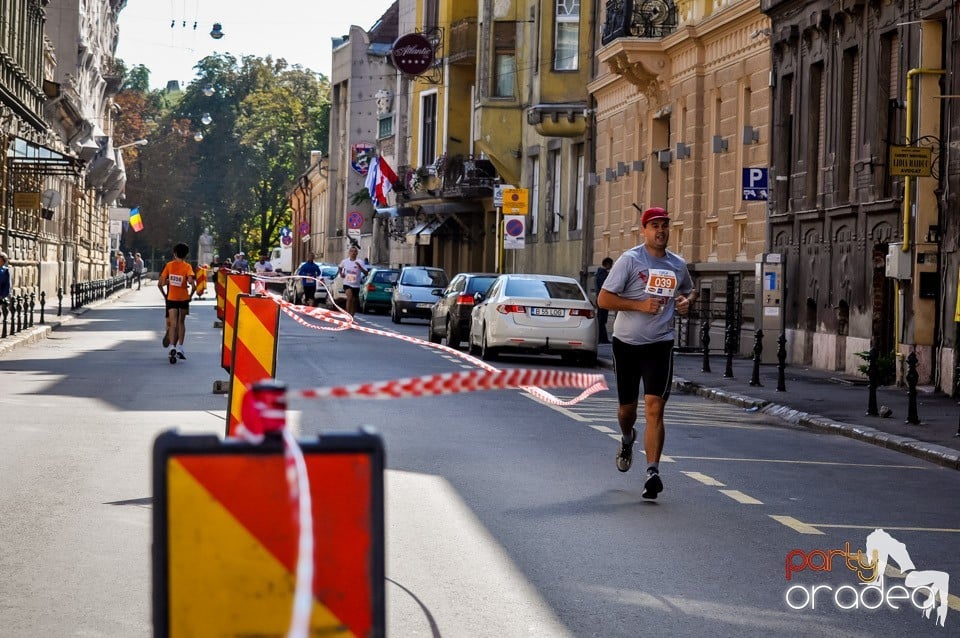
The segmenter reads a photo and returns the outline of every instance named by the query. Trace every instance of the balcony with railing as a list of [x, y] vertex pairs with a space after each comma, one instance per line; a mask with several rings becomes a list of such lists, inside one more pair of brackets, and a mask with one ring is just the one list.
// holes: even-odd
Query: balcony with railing
[[476, 60], [476, 53], [478, 45], [477, 32], [477, 18], [463, 18], [455, 22], [450, 27], [450, 31], [448, 58], [448, 63], [459, 65], [474, 64]]
[[670, 0], [606, 0], [606, 16], [600, 41], [605, 45], [619, 38], [647, 38], [658, 39], [668, 36], [676, 30], [678, 25], [678, 13], [675, 4]]

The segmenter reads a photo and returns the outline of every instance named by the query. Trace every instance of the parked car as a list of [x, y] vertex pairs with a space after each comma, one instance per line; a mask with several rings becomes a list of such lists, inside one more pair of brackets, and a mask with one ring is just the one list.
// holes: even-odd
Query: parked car
[[442, 338], [446, 338], [448, 347], [458, 348], [469, 330], [471, 313], [474, 306], [476, 293], [485, 294], [498, 275], [493, 273], [460, 273], [453, 278], [432, 309], [428, 331], [428, 340], [434, 343], [440, 343]]
[[367, 313], [376, 310], [389, 311], [391, 306], [393, 287], [399, 278], [400, 270], [381, 266], [374, 266], [362, 283], [359, 296], [359, 305], [361, 313]]
[[432, 307], [449, 282], [448, 277], [444, 270], [438, 268], [419, 266], [409, 266], [403, 268], [396, 283], [393, 288], [391, 303], [391, 318], [394, 323], [400, 323], [403, 318], [430, 318]]
[[488, 360], [494, 359], [499, 353], [507, 350], [529, 354], [559, 354], [564, 360], [589, 365], [596, 365], [598, 329], [594, 306], [576, 280], [565, 276], [525, 274], [507, 274], [497, 278], [486, 295], [481, 295], [479, 302], [475, 294], [475, 305], [472, 311], [468, 342], [470, 352]]
[[[315, 300], [314, 305], [318, 306], [326, 302], [328, 294], [327, 286], [333, 290], [333, 284], [338, 272], [337, 266], [325, 263], [318, 263], [321, 273], [321, 278], [327, 287], [317, 281], [316, 289], [314, 295]], [[299, 305], [305, 303], [303, 285], [303, 279], [299, 277], [292, 277], [286, 280], [286, 286], [283, 294], [285, 299]], [[299, 272], [299, 265], [298, 270], [293, 272]]]

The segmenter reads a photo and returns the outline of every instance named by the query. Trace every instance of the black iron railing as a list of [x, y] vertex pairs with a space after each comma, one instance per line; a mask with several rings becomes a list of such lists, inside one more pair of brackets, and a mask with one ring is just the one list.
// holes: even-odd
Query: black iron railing
[[672, 0], [607, 0], [606, 5], [606, 17], [601, 38], [602, 44], [607, 44], [619, 38], [628, 37], [651, 38], [662, 38], [674, 32], [678, 25], [678, 12]]

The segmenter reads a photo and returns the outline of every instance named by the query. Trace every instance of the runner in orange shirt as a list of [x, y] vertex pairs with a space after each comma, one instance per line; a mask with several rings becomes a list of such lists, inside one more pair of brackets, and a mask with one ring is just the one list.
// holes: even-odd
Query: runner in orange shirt
[[162, 342], [164, 350], [169, 349], [169, 362], [174, 365], [178, 359], [186, 360], [183, 348], [185, 333], [185, 318], [189, 313], [189, 303], [196, 290], [196, 281], [193, 269], [185, 260], [189, 252], [189, 247], [183, 243], [178, 243], [173, 250], [175, 259], [166, 264], [159, 277], [158, 286], [165, 299], [166, 330]]

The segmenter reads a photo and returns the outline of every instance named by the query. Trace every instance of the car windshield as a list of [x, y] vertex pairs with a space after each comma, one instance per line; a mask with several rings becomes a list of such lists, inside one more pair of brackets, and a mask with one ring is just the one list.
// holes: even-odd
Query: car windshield
[[573, 300], [584, 300], [584, 296], [577, 284], [573, 282], [557, 281], [546, 281], [534, 279], [509, 279], [506, 283], [505, 296], [510, 297], [541, 298]]
[[473, 277], [468, 282], [466, 292], [470, 294], [481, 293], [485, 294], [496, 279], [495, 275], [494, 277]]
[[417, 287], [445, 287], [448, 283], [446, 275], [443, 271], [437, 270], [414, 269], [404, 271], [400, 284]]
[[325, 267], [321, 269], [321, 275], [324, 277], [336, 277], [338, 273], [338, 267]]
[[396, 282], [399, 276], [399, 273], [395, 271], [380, 271], [374, 273], [372, 280], [375, 283], [387, 283], [392, 284]]

